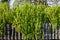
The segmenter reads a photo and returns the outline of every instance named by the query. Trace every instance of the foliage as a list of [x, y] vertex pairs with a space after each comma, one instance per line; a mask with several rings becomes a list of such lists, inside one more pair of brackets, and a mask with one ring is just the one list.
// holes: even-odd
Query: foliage
[[10, 9], [8, 8], [8, 4], [6, 3], [4, 3], [0, 5], [0, 35], [3, 31], [2, 30], [4, 25], [7, 24], [12, 24], [12, 28], [13, 26], [15, 28], [17, 32], [21, 32], [23, 35], [25, 39], [32, 38], [34, 40], [33, 36], [34, 37], [35, 34], [36, 40], [37, 40], [38, 36], [42, 35], [40, 34], [42, 30], [41, 31], [42, 24], [51, 23], [54, 27], [55, 29], [60, 23], [60, 13], [59, 9], [60, 11], [60, 6], [54, 7], [46, 7], [45, 5], [39, 4], [41, 5], [37, 5], [25, 4], [20, 6], [16, 6], [14, 9]]
[[[4, 17], [7, 16], [8, 12], [7, 8], [8, 10], [8, 6], [7, 5], [9, 4], [5, 3], [2, 3], [4, 4], [0, 4], [0, 33], [1, 35], [3, 31], [3, 27], [5, 24], [5, 20], [6, 18]], [[6, 14], [7, 15], [5, 15], [5, 14]]]
[[57, 11], [59, 11], [58, 7], [47, 7], [45, 10], [45, 14], [49, 20], [49, 21], [54, 27], [55, 28], [59, 25], [58, 20], [59, 22], [59, 17], [58, 17], [60, 13]]

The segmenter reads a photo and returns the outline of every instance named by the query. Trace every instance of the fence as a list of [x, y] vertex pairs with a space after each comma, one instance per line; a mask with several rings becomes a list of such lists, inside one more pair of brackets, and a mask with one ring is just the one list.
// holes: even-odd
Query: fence
[[[43, 33], [44, 37], [41, 35], [40, 36], [42, 37], [38, 38], [38, 40], [42, 40], [43, 38], [43, 40], [56, 39], [60, 39], [60, 33], [59, 26], [60, 28], [59, 24], [55, 30], [52, 25], [53, 24], [48, 23], [50, 24], [47, 23], [45, 24], [43, 24], [41, 28], [42, 29], [41, 33], [42, 35]], [[3, 31], [4, 29], [5, 34], [4, 35], [0, 35], [0, 40], [23, 40], [22, 33], [19, 33], [15, 31], [15, 28], [12, 28], [11, 25], [7, 24], [4, 28]], [[27, 39], [30, 40], [32, 39]], [[36, 40], [36, 39], [35, 38], [35, 40]]]

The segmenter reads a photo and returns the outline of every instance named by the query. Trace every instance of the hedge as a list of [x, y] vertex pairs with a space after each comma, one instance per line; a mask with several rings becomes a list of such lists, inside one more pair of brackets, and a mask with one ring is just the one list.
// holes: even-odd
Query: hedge
[[11, 26], [15, 28], [17, 32], [21, 32], [23, 35], [25, 40], [26, 37], [26, 39], [32, 37], [32, 40], [34, 35], [35, 35], [37, 40], [38, 34], [40, 37], [41, 33], [40, 35], [41, 31], [41, 28], [42, 24], [51, 23], [55, 29], [60, 23], [60, 13], [59, 9], [60, 11], [60, 6], [57, 6], [53, 7], [55, 6], [51, 7], [46, 7], [46, 6], [41, 4], [39, 5], [24, 4], [20, 6], [18, 6], [12, 9], [9, 9], [8, 4], [7, 3], [1, 4], [0, 7], [0, 34], [4, 33], [3, 32], [2, 29], [5, 25], [6, 24], [11, 24], [13, 25]]

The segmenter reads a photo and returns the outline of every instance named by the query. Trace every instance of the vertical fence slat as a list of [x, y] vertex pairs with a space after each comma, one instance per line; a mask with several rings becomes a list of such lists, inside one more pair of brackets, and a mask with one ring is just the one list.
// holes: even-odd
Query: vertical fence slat
[[[58, 27], [57, 25], [57, 29], [54, 29], [52, 25], [53, 24], [45, 24], [41, 26], [41, 34], [44, 34], [39, 36], [41, 36], [41, 39], [40, 40], [42, 39], [42, 36], [44, 36], [43, 40], [44, 39], [45, 40], [51, 40], [49, 39], [53, 40], [51, 39], [57, 39], [58, 40], [59, 38], [59, 28], [60, 24]], [[15, 30], [15, 28], [11, 29], [11, 25], [7, 26], [6, 24], [5, 27], [3, 29], [5, 33], [5, 35], [2, 35], [0, 38], [0, 40], [22, 40], [22, 33], [17, 33]], [[48, 27], [49, 27], [51, 32], [49, 33]], [[35, 36], [36, 37], [34, 34], [34, 39], [36, 40]], [[28, 40], [32, 40], [30, 37]], [[16, 32], [16, 36], [15, 38], [15, 34]], [[10, 35], [13, 34], [12, 36]], [[53, 35], [54, 33], [54, 37]], [[50, 38], [50, 36], [51, 36], [51, 37]]]
[[16, 32], [16, 40], [18, 40], [18, 32]]
[[58, 34], [60, 40], [60, 24], [59, 26], [59, 33]]
[[43, 24], [41, 24], [41, 40], [42, 40], [43, 35], [42, 37], [43, 32], [42, 29]]
[[12, 26], [12, 31], [11, 40], [13, 40], [13, 28]]
[[47, 24], [45, 24], [45, 40], [47, 40]]
[[17, 40], [16, 33], [15, 31], [15, 40]]
[[59, 40], [59, 24], [57, 27], [57, 39]]
[[53, 32], [52, 28], [53, 30], [52, 25], [51, 23], [50, 27], [51, 25], [51, 40], [53, 39], [52, 36]]
[[9, 30], [8, 36], [9, 34], [9, 40], [11, 40], [12, 30], [11, 24], [9, 24], [9, 29], [8, 32]]
[[20, 33], [18, 33], [18, 39], [20, 40]]
[[45, 24], [47, 25], [47, 40], [49, 40], [49, 23]]
[[4, 36], [2, 34], [1, 40], [4, 40]]
[[44, 40], [46, 40], [46, 24], [44, 24]]
[[20, 33], [20, 40], [22, 40], [22, 33]]
[[54, 40], [55, 40], [55, 28], [54, 30]]
[[0, 40], [1, 40], [1, 34], [0, 36]]
[[55, 31], [55, 39], [57, 39], [57, 28]]
[[44, 37], [45, 35], [44, 34], [44, 23], [42, 27], [43, 35], [44, 35], [43, 38], [43, 40], [44, 40]]
[[7, 39], [9, 40], [9, 24], [7, 24]]
[[45, 24], [46, 30], [46, 40], [47, 40], [47, 24]]
[[7, 24], [5, 24], [5, 40], [7, 40]]
[[13, 39], [14, 40], [15, 40], [15, 28], [13, 28], [13, 37], [12, 35]]
[[3, 29], [2, 40], [4, 40], [4, 26]]
[[52, 35], [51, 39], [54, 39], [54, 27], [52, 25], [51, 23], [52, 28], [51, 32], [52, 30], [52, 34], [51, 37]]
[[8, 40], [10, 40], [10, 27], [8, 23], [7, 26], [8, 31], [7, 29], [8, 35]]
[[40, 30], [41, 28], [41, 40], [42, 40], [42, 23], [41, 26]]

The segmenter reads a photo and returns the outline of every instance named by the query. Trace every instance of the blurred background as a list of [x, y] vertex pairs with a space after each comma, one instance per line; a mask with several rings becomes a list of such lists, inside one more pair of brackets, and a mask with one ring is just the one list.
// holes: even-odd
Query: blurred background
[[60, 0], [0, 0], [0, 3], [4, 2], [8, 2], [10, 7], [10, 8], [14, 8], [12, 7], [16, 4], [19, 5], [19, 6], [23, 4], [24, 2], [34, 4], [39, 4], [40, 3], [50, 6], [54, 5], [55, 6], [57, 5], [55, 4], [60, 5]]

